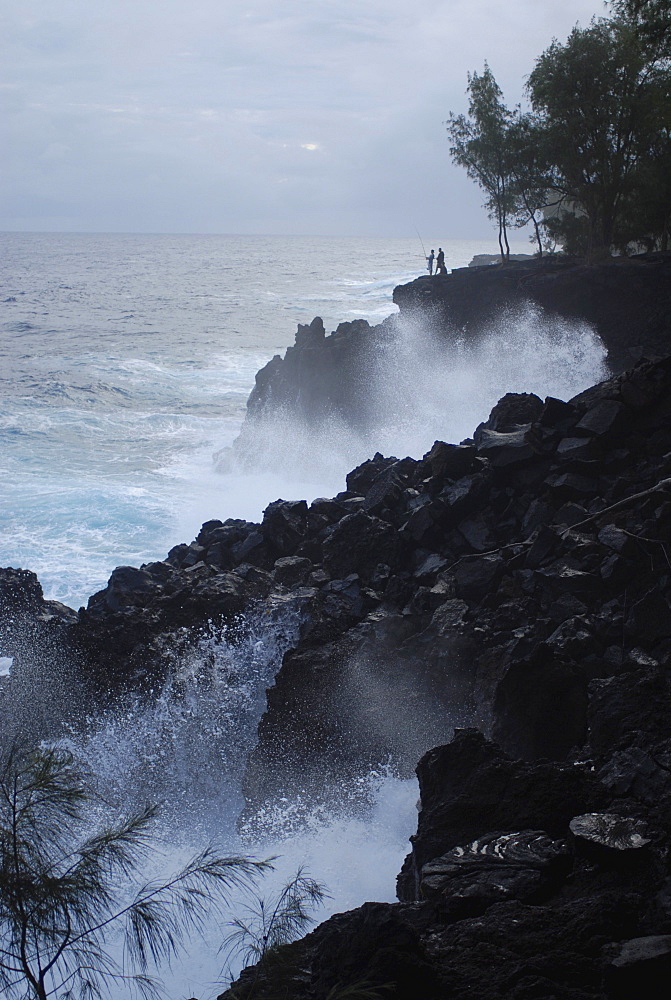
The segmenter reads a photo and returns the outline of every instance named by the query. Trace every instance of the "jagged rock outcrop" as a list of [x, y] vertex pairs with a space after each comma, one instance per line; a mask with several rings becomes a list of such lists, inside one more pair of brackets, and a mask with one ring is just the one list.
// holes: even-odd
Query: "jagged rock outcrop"
[[607, 348], [607, 364], [614, 375], [628, 369], [640, 356], [665, 356], [671, 352], [668, 318], [671, 311], [671, 253], [654, 253], [587, 264], [581, 259], [553, 256], [482, 268], [461, 268], [444, 277], [423, 276], [394, 290], [394, 300], [401, 312], [372, 327], [364, 320], [342, 323], [328, 337], [320, 317], [298, 328], [295, 345], [287, 349], [284, 359], [277, 355], [259, 372], [248, 402], [247, 419], [235, 448], [241, 461], [254, 454], [256, 427], [259, 421], [282, 421], [294, 417], [314, 432], [328, 420], [362, 433], [380, 424], [379, 400], [371, 390], [370, 374], [388, 349], [400, 337], [405, 321], [426, 326], [448, 346], [456, 339], [476, 340], [508, 312], [531, 302], [549, 315], [590, 323]]
[[55, 620], [52, 632], [71, 650], [97, 689], [151, 688], [170, 660], [167, 653], [232, 620], [253, 601], [291, 594], [306, 607], [300, 643], [287, 657], [261, 724], [259, 745], [248, 768], [247, 791], [251, 805], [280, 794], [316, 789], [322, 774], [341, 773], [345, 763], [355, 774], [390, 754], [407, 773], [424, 750], [447, 740], [455, 725], [478, 725], [518, 757], [560, 759], [590, 736], [595, 752], [617, 740], [623, 750], [649, 708], [631, 693], [643, 689], [658, 715], [657, 736], [663, 738], [670, 696], [664, 664], [671, 648], [668, 481], [671, 474], [671, 361], [641, 361], [635, 368], [565, 402], [526, 395], [504, 397], [468, 445], [437, 443], [421, 460], [375, 457], [349, 474], [347, 489], [331, 500], [274, 502], [260, 523], [209, 521], [192, 544], [176, 546], [165, 561], [115, 570], [108, 585], [77, 615]]
[[[671, 577], [667, 560], [671, 509], [668, 499], [671, 441], [668, 420], [671, 362], [645, 362], [567, 403], [520, 396], [518, 412], [537, 419], [513, 425], [501, 415], [513, 411], [513, 399], [504, 399], [470, 445], [437, 444], [421, 461], [373, 459], [349, 475], [350, 490], [337, 499], [345, 510], [318, 534], [323, 560], [312, 576], [320, 584], [320, 608], [334, 630], [326, 643], [318, 626], [307, 627], [302, 646], [289, 655], [271, 696], [248, 772], [248, 794], [253, 801], [295, 788], [306, 778], [301, 753], [331, 774], [332, 762], [357, 759], [360, 766], [385, 744], [383, 726], [375, 727], [380, 703], [399, 732], [422, 732], [427, 741], [459, 724], [478, 723], [516, 757], [560, 759], [590, 738], [595, 753], [614, 742], [626, 747], [633, 731], [643, 751], [641, 712], [647, 720], [648, 740], [662, 739], [671, 707], [665, 666], [671, 647]], [[406, 676], [413, 677], [414, 697], [399, 701], [393, 692], [407, 691]], [[407, 760], [398, 737], [395, 758]]]

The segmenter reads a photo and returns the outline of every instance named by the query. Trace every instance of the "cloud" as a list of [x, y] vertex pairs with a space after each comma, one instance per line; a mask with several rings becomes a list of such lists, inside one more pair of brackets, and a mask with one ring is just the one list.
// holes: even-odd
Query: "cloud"
[[520, 100], [525, 75], [554, 35], [565, 36], [575, 22], [604, 12], [600, 0], [567, 0], [561, 5], [522, 0], [441, 0], [419, 7], [402, 0], [245, 0], [95, 0], [59, 0], [23, 0], [6, 27], [2, 86], [8, 108], [3, 170], [7, 195], [0, 219], [1, 228], [40, 228], [46, 202], [52, 216], [77, 229], [114, 229], [211, 231], [403, 234], [410, 223], [464, 236], [490, 232], [477, 190], [449, 161], [443, 123], [449, 111], [465, 107], [466, 73], [488, 60], [510, 104]]

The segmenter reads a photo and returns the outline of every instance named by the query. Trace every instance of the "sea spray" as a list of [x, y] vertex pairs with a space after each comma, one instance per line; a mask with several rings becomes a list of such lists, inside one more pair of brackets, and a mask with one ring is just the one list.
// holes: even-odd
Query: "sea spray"
[[[271, 685], [286, 650], [295, 643], [302, 618], [300, 605], [293, 601], [287, 606], [259, 607], [214, 636], [201, 640], [188, 654], [176, 657], [161, 689], [149, 698], [130, 697], [70, 728], [61, 740], [89, 770], [100, 798], [95, 820], [122, 815], [149, 801], [160, 802], [156, 843], [142, 876], [163, 879], [205, 845], [215, 842], [222, 853], [272, 857], [275, 870], [258, 887], [261, 894], [271, 894], [288, 881], [302, 864], [328, 887], [330, 896], [315, 914], [319, 920], [367, 900], [394, 901], [395, 878], [407, 849], [407, 839], [415, 825], [416, 781], [398, 779], [392, 766], [383, 764], [356, 779], [337, 807], [306, 799], [280, 797], [245, 824], [236, 823], [243, 803], [240, 785], [249, 752], [255, 744], [258, 721], [265, 704], [265, 689]], [[182, 959], [157, 971], [170, 997], [193, 996], [208, 1000], [223, 990], [227, 973], [237, 974], [239, 966], [226, 969], [226, 956], [218, 951], [226, 933], [226, 924], [245, 906], [246, 896], [233, 893], [227, 915], [215, 917], [202, 940], [193, 939]], [[109, 946], [121, 957], [121, 939], [113, 936]], [[112, 990], [113, 1000], [125, 1000], [125, 995]]]
[[[397, 310], [391, 300], [391, 288], [425, 271], [414, 234], [407, 239], [375, 239], [116, 234], [0, 233], [6, 284], [0, 315], [3, 392], [0, 402], [0, 469], [4, 488], [0, 500], [0, 565], [29, 568], [38, 574], [47, 596], [77, 608], [104, 586], [114, 566], [161, 560], [173, 545], [193, 538], [203, 520], [235, 516], [257, 521], [268, 503], [280, 497], [310, 499], [342, 490], [346, 471], [368, 454], [370, 442], [338, 448], [333, 438], [323, 440], [328, 452], [333, 445], [334, 459], [305, 460], [306, 473], [297, 477], [295, 456], [251, 477], [216, 473], [211, 455], [232, 443], [239, 432], [255, 373], [290, 342], [297, 325], [319, 313], [330, 331], [344, 319], [364, 317], [374, 324]], [[491, 240], [442, 241], [449, 267], [465, 267], [474, 255], [493, 250]], [[385, 442], [383, 450], [398, 454], [399, 449]]]
[[166, 677], [160, 690], [148, 694], [126, 694], [111, 706], [70, 726], [66, 745], [89, 767], [106, 801], [117, 808], [132, 809], [149, 800], [159, 802], [165, 829], [178, 829], [187, 817], [189, 830], [199, 829], [208, 836], [214, 829], [231, 834], [243, 802], [239, 787], [248, 755], [255, 744], [258, 721], [265, 706], [265, 695], [280, 667], [284, 653], [295, 643], [302, 618], [299, 601], [266, 603], [200, 641], [188, 651], [173, 655], [166, 651]]
[[[320, 312], [330, 329], [345, 316], [379, 319], [393, 311], [388, 292], [395, 282], [411, 277], [404, 259], [393, 261], [389, 240], [365, 250], [371, 261], [343, 243], [339, 262], [332, 255], [338, 241], [313, 241], [302, 250], [310, 262], [319, 261], [319, 277], [303, 266], [295, 241], [259, 239], [257, 258], [249, 255], [249, 240], [143, 237], [52, 236], [25, 234], [11, 301], [6, 306], [5, 408], [0, 415], [7, 503], [5, 562], [38, 570], [49, 595], [77, 604], [101, 586], [115, 564], [163, 558], [172, 544], [193, 538], [202, 520], [240, 515], [256, 521], [269, 500], [331, 494], [344, 487], [344, 474], [375, 451], [419, 457], [438, 438], [454, 442], [470, 435], [502, 393], [516, 389], [567, 397], [601, 378], [604, 351], [585, 325], [548, 323], [532, 314], [506, 317], [475, 346], [455, 336], [447, 353], [426, 327], [397, 327], [397, 335], [383, 343], [362, 376], [378, 415], [373, 427], [356, 431], [332, 419], [324, 428], [288, 424], [258, 443], [263, 471], [217, 473], [210, 456], [236, 435], [255, 370], [288, 342], [295, 325]], [[365, 812], [287, 800], [273, 805], [261, 836], [239, 838], [234, 826], [242, 799], [238, 783], [280, 652], [272, 653], [273, 635], [251, 629], [245, 642], [205, 644], [176, 668], [154, 702], [129, 702], [72, 733], [70, 739], [91, 764], [110, 810], [119, 811], [148, 796], [165, 802], [160, 834], [165, 847], [149, 873], [173, 870], [206, 839], [217, 838], [224, 847], [279, 855], [277, 879], [286, 881], [302, 862], [330, 886], [336, 911], [368, 898], [393, 899], [393, 882], [414, 826], [415, 782], [401, 782], [383, 768], [361, 778]], [[216, 995], [222, 928], [214, 926], [206, 945], [194, 947], [167, 987], [171, 997]], [[354, 268], [363, 277], [350, 279], [357, 295], [347, 302], [340, 288]], [[253, 682], [238, 666], [237, 656], [259, 667]], [[175, 248], [187, 256], [189, 269], [176, 265]], [[453, 266], [486, 247], [472, 245], [462, 260], [449, 258]], [[128, 276], [128, 255], [137, 259], [137, 277]], [[41, 267], [34, 268], [35, 250], [42, 250]]]
[[[257, 894], [268, 899], [290, 880], [301, 866], [311, 875], [325, 884], [330, 896], [312, 913], [317, 922], [360, 905], [365, 901], [396, 902], [395, 878], [409, 849], [408, 837], [416, 828], [417, 784], [415, 780], [402, 780], [376, 770], [368, 779], [371, 807], [364, 816], [318, 807], [313, 813], [301, 808], [301, 820], [297, 823], [292, 802], [279, 803], [274, 815], [276, 830], [269, 826], [264, 835], [219, 837], [217, 842], [222, 853], [243, 854], [272, 859], [273, 869], [258, 885]], [[249, 892], [234, 892], [229, 897], [228, 912], [211, 920], [203, 937], [192, 939], [184, 955], [170, 967], [162, 966], [157, 973], [169, 998], [196, 997], [200, 1000], [213, 1000], [240, 971], [240, 960], [230, 961], [221, 946], [230, 930], [230, 922], [242, 914], [250, 899]], [[147, 878], [161, 879], [184, 864], [203, 843], [191, 830], [186, 816], [183, 825], [171, 831], [164, 829], [144, 873]], [[112, 992], [112, 1000], [127, 1000], [126, 994]]]
[[273, 472], [277, 489], [297, 479], [342, 487], [347, 472], [379, 451], [386, 455], [421, 457], [438, 440], [455, 443], [471, 436], [478, 424], [486, 419], [492, 407], [506, 392], [530, 392], [567, 399], [607, 376], [605, 346], [588, 323], [551, 316], [532, 303], [507, 310], [476, 337], [467, 338], [456, 329], [448, 336], [433, 329], [426, 317], [419, 320], [396, 316], [370, 331], [368, 345], [357, 354], [359, 369], [350, 376], [356, 385], [357, 413], [334, 412], [325, 401], [321, 415], [307, 419], [301, 414], [300, 400], [294, 408], [270, 405], [248, 419], [236, 449], [219, 459], [224, 481], [234, 482], [237, 476]]

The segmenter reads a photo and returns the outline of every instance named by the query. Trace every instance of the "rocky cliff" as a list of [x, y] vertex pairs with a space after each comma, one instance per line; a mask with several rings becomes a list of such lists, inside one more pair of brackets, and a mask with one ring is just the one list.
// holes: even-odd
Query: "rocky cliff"
[[[236, 520], [206, 522], [194, 542], [176, 546], [164, 561], [114, 570], [108, 585], [77, 615], [44, 598], [33, 573], [0, 570], [3, 654], [17, 657], [11, 683], [20, 686], [29, 648], [43, 647], [51, 661], [73, 664], [83, 700], [109, 698], [129, 688], [150, 694], [174, 656], [260, 601], [270, 605], [290, 601], [303, 608], [303, 626], [272, 687], [245, 778], [246, 824], [275, 796], [317, 798], [337, 790], [349, 801], [367, 769], [389, 759], [400, 774], [411, 774], [417, 759], [422, 811], [400, 879], [398, 904], [371, 903], [331, 920], [242, 977], [226, 999], [284, 996], [314, 1000], [370, 989], [397, 1000], [506, 997], [569, 1000], [657, 996], [671, 964], [671, 874], [668, 861], [671, 812], [671, 359], [640, 359], [636, 365], [568, 401], [518, 393], [504, 396], [466, 444], [436, 443], [421, 459], [374, 456], [347, 476], [347, 489], [331, 499], [272, 503], [259, 525]], [[299, 352], [321, 335], [313, 323]]]
[[[3, 570], [4, 648], [16, 654], [18, 678], [26, 637], [77, 658], [93, 692], [151, 685], [170, 655], [257, 600], [300, 600], [307, 614], [298, 643], [286, 656], [269, 698], [246, 776], [247, 818], [276, 795], [319, 795], [389, 758], [405, 774], [424, 750], [418, 769], [422, 807], [410, 854], [399, 879], [400, 904], [372, 904], [332, 919], [286, 952], [284, 996], [314, 998], [363, 980], [397, 998], [425, 997], [620, 997], [634, 989], [656, 996], [651, 985], [671, 954], [671, 883], [668, 862], [671, 780], [669, 652], [671, 648], [671, 360], [647, 361], [567, 402], [522, 395], [504, 397], [466, 446], [438, 442], [421, 460], [375, 457], [349, 474], [347, 490], [329, 501], [271, 503], [261, 524], [210, 521], [192, 544], [175, 547], [165, 562], [116, 570], [106, 588], [77, 616], [43, 599], [33, 574]], [[275, 996], [278, 972], [272, 965], [242, 977], [236, 996]]]
[[461, 268], [444, 277], [433, 280], [425, 277], [395, 289], [394, 299], [402, 314], [412, 314], [417, 310], [433, 313], [436, 323], [444, 329], [457, 328], [475, 337], [492, 318], [523, 301], [532, 301], [548, 312], [569, 319], [581, 319], [592, 325], [603, 341], [608, 351], [608, 363], [613, 373], [622, 372], [643, 354], [667, 355], [670, 351], [668, 318], [671, 307], [671, 253], [652, 253], [588, 263], [576, 258], [552, 257], [483, 268]]

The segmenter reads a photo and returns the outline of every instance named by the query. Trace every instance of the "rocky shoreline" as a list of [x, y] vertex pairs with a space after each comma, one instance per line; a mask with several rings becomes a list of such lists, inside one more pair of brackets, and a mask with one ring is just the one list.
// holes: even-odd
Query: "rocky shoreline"
[[[285, 997], [318, 1000], [346, 989], [382, 989], [380, 997], [575, 1000], [661, 995], [659, 984], [671, 966], [671, 876], [668, 853], [671, 812], [671, 357], [641, 358], [631, 368], [611, 361], [618, 374], [568, 401], [508, 393], [465, 443], [436, 442], [422, 459], [375, 456], [348, 474], [346, 490], [331, 499], [272, 503], [260, 523], [211, 520], [191, 544], [178, 545], [160, 562], [114, 570], [108, 585], [77, 614], [43, 598], [38, 581], [28, 570], [0, 570], [1, 646], [15, 661], [10, 683], [20, 690], [29, 649], [42, 648], [50, 664], [67, 664], [83, 701], [110, 699], [129, 689], [150, 694], [174, 657], [257, 602], [295, 602], [305, 616], [296, 645], [283, 658], [245, 775], [246, 823], [278, 796], [319, 798], [329, 786], [347, 791], [371, 767], [388, 760], [402, 776], [418, 766], [421, 800], [418, 828], [399, 879], [397, 904], [370, 903], [328, 921], [240, 978], [225, 999]], [[366, 325], [346, 324], [328, 339], [318, 321], [300, 329], [293, 355], [259, 374], [250, 413], [275, 404], [319, 405], [311, 375], [353, 364], [352, 344], [366, 339]], [[516, 272], [477, 268], [453, 281], [480, 282], [474, 313], [533, 282], [566, 300], [566, 281], [588, 288], [593, 276], [609, 293], [619, 279], [566, 261], [555, 271], [515, 264]], [[658, 275], [652, 300], [629, 287], [630, 342], [649, 351], [671, 347], [666, 259], [634, 261], [632, 268]], [[395, 293], [409, 310], [448, 310], [454, 282], [421, 279]], [[624, 347], [612, 333], [611, 359], [624, 358]]]

